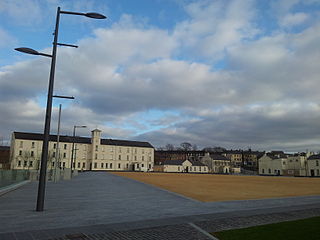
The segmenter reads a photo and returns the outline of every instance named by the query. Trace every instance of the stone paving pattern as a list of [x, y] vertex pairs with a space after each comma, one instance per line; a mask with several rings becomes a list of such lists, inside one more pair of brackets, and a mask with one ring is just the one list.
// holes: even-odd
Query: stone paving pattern
[[[154, 239], [147, 236], [150, 228], [160, 228], [164, 227], [171, 229], [173, 236], [176, 231], [182, 233], [179, 229], [185, 227], [191, 231], [196, 231], [186, 223], [193, 222], [207, 231], [223, 225], [228, 226], [236, 226], [231, 222], [233, 218], [239, 218], [241, 223], [255, 221], [255, 224], [263, 223], [276, 216], [270, 217], [264, 214], [279, 214], [285, 216], [282, 220], [290, 218], [289, 212], [299, 212], [296, 217], [304, 218], [303, 213], [312, 209], [315, 214], [319, 214], [320, 204], [320, 196], [257, 200], [218, 202], [205, 203], [189, 199], [149, 185], [103, 172], [88, 172], [81, 174], [70, 181], [64, 181], [57, 183], [48, 182], [46, 195], [45, 212], [34, 212], [36, 201], [37, 183], [31, 183], [0, 197], [0, 240], [10, 239], [49, 239], [63, 237], [67, 234], [75, 234], [84, 233], [91, 237], [98, 237], [93, 234], [103, 234], [100, 239], [108, 239], [108, 234], [137, 234], [141, 231], [145, 231], [146, 239]], [[263, 220], [259, 217], [251, 219], [246, 217], [261, 215]], [[207, 237], [202, 234], [203, 240]]]

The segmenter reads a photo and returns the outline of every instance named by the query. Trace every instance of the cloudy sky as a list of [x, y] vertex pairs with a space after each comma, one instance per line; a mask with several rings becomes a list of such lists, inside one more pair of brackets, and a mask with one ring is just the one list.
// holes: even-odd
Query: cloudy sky
[[0, 138], [8, 140], [12, 131], [43, 132], [45, 106], [50, 64], [50, 59], [44, 57], [27, 55], [14, 51], [15, 47], [29, 47], [50, 54], [52, 45], [54, 25], [57, 5], [66, 11], [100, 12], [108, 16], [108, 20], [95, 20], [79, 16], [61, 15], [59, 42], [79, 45], [78, 49], [59, 47], [58, 52], [54, 93], [60, 95], [71, 95], [77, 97], [75, 101], [55, 99], [51, 127], [51, 132], [56, 134], [58, 105], [62, 103], [62, 134], [71, 134], [73, 125], [87, 125], [89, 129], [78, 129], [79, 135], [88, 136], [93, 128], [101, 128], [104, 138], [131, 139], [149, 141], [156, 147], [171, 143], [177, 145], [185, 141], [201, 146], [221, 146], [232, 149], [249, 147], [259, 150], [283, 150], [287, 151], [320, 150], [320, 0], [119, 0], [0, 0]]

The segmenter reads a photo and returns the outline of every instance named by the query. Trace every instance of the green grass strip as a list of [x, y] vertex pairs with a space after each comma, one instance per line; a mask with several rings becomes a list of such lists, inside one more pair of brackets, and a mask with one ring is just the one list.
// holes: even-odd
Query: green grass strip
[[230, 230], [213, 233], [212, 234], [220, 240], [271, 240], [305, 240], [320, 240], [320, 217], [315, 217], [311, 218], [294, 221], [284, 222], [252, 227], [234, 230]]

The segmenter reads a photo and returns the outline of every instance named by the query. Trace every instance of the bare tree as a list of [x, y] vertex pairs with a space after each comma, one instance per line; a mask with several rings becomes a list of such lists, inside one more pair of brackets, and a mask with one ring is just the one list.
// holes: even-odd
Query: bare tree
[[175, 150], [175, 146], [172, 144], [166, 144], [165, 149], [169, 151], [171, 151]]
[[192, 145], [192, 150], [197, 151], [198, 150], [198, 146], [195, 144]]
[[188, 142], [184, 142], [180, 144], [182, 150], [185, 151], [190, 151], [192, 148], [192, 144]]

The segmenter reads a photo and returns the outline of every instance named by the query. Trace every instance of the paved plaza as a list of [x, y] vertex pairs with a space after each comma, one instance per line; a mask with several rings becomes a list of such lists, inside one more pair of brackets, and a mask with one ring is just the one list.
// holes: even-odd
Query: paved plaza
[[[228, 218], [246, 218], [256, 216], [269, 216], [275, 214], [271, 219], [278, 219], [283, 220], [283, 213], [280, 218], [278, 215], [285, 212], [293, 219], [320, 215], [320, 196], [298, 197], [290, 198], [218, 202], [212, 202], [206, 203], [187, 198], [137, 181], [103, 172], [85, 172], [69, 181], [63, 181], [56, 183], [51, 182], [47, 183], [45, 212], [35, 212], [37, 189], [37, 182], [31, 182], [19, 188], [0, 197], [0, 239], [24, 239], [19, 232], [24, 232], [23, 237], [27, 236], [25, 232], [33, 233], [29, 239], [48, 239], [53, 236], [63, 236], [69, 233], [85, 232], [93, 234], [98, 232], [102, 233], [108, 231], [134, 231], [140, 229], [166, 227], [173, 225], [179, 228], [187, 228], [192, 232], [196, 229], [188, 223], [197, 222], [207, 231], [210, 222], [215, 221], [223, 222]], [[203, 235], [201, 239], [211, 239]], [[16, 232], [12, 238], [12, 232]]]

